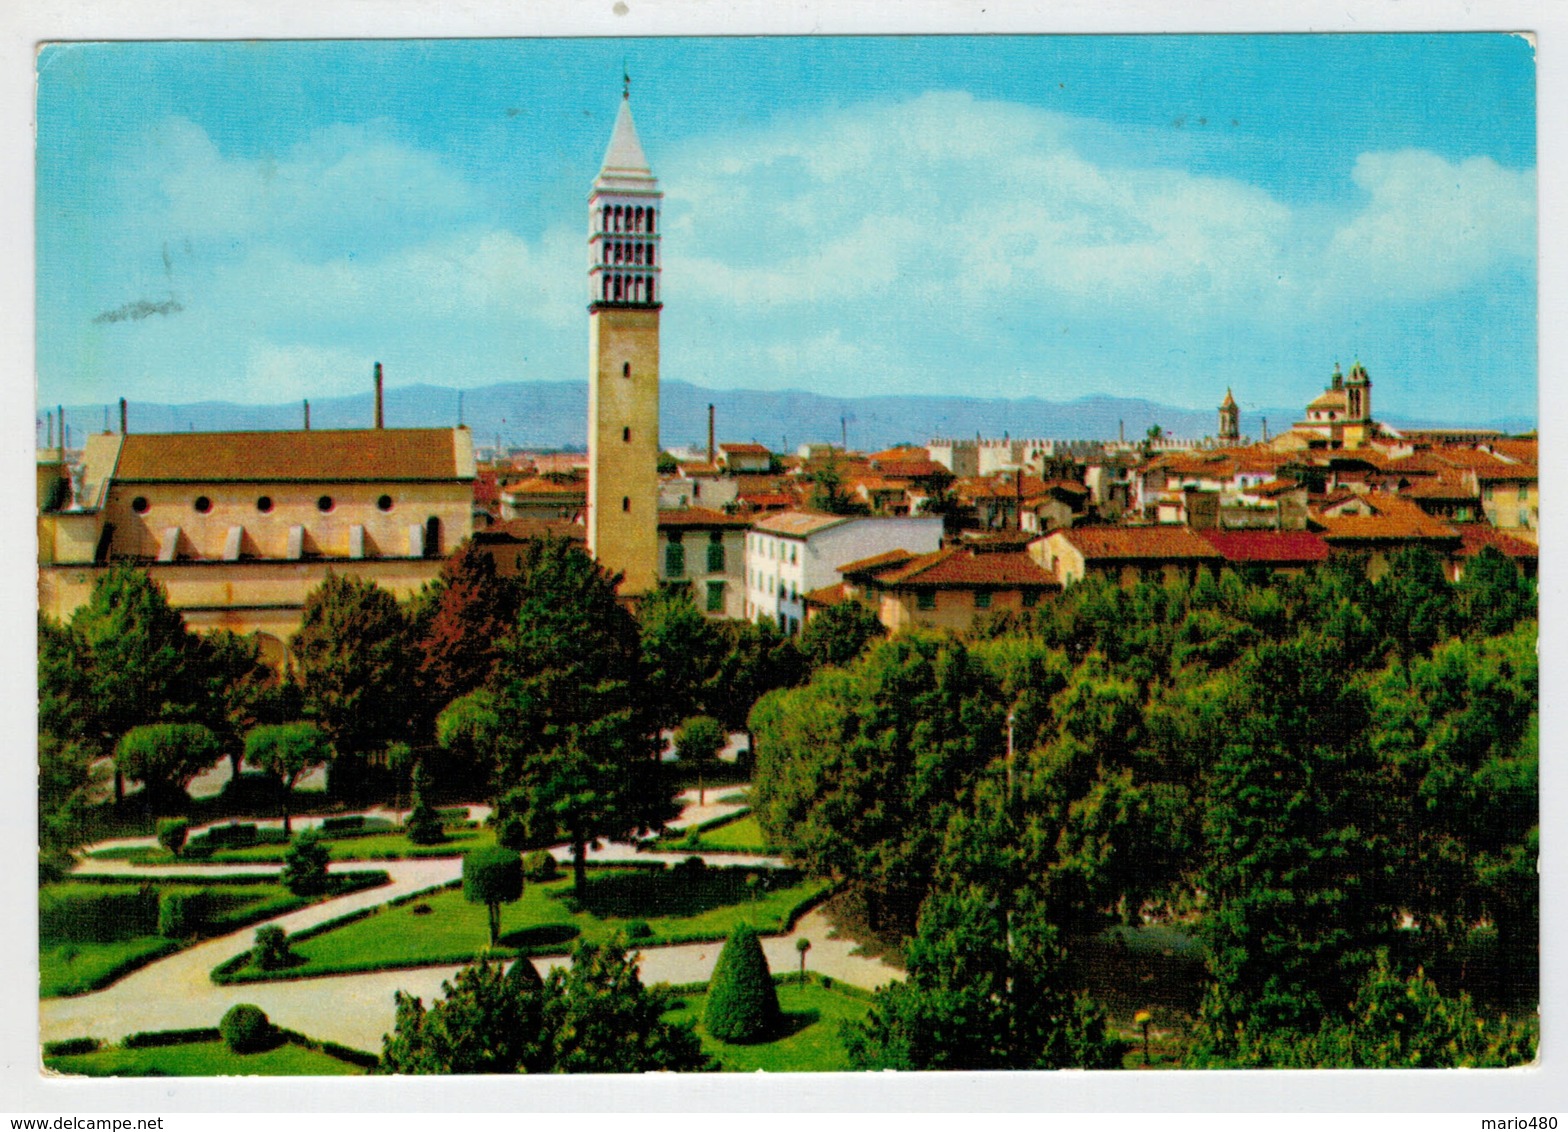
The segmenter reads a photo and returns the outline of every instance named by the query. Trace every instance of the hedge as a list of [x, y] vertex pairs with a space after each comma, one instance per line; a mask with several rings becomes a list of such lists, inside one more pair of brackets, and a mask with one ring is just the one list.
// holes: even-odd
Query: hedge
[[[68, 943], [88, 943], [107, 942], [156, 933], [159, 919], [159, 899], [157, 891], [143, 878], [125, 878], [134, 884], [133, 890], [125, 892], [93, 892], [73, 894], [65, 888], [52, 887], [39, 893], [39, 938], [44, 941]], [[64, 887], [79, 882], [72, 877], [59, 883]]]
[[380, 1059], [377, 1055], [349, 1047], [327, 1040], [314, 1039], [295, 1031], [277, 1026], [276, 1031], [285, 1042], [367, 1069], [372, 1069], [379, 1065]]
[[96, 1051], [103, 1045], [99, 1039], [88, 1037], [79, 1037], [43, 1043], [43, 1052], [44, 1056], [67, 1056], [91, 1053]]
[[125, 1048], [149, 1048], [220, 1040], [221, 1034], [217, 1027], [140, 1032], [125, 1035], [120, 1044]]

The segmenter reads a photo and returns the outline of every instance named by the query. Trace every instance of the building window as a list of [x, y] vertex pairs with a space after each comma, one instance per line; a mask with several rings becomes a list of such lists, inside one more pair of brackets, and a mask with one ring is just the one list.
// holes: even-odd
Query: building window
[[393, 507], [393, 500], [390, 495], [384, 494], [378, 498], [376, 506], [381, 512], [390, 512]]
[[210, 498], [203, 495], [196, 498], [194, 502], [194, 509], [201, 514], [206, 514], [210, 512], [212, 508], [212, 504]]
[[1520, 485], [1517, 490], [1517, 502], [1524, 503], [1527, 499], [1527, 489], [1526, 485]]
[[1024, 608], [1034, 608], [1038, 604], [1039, 592], [1035, 590], [1024, 590], [1021, 595], [1021, 603]]
[[623, 370], [622, 374], [623, 378], [630, 378], [631, 374], [631, 369], [629, 361], [628, 362], [623, 363]]
[[256, 500], [256, 508], [259, 513], [266, 514], [270, 513], [273, 509], [274, 503], [270, 496], [263, 495]]
[[141, 496], [137, 496], [132, 500], [131, 507], [136, 514], [145, 514], [149, 508], [149, 504], [146, 498]]
[[325, 513], [332, 511], [335, 505], [332, 497], [328, 495], [324, 495], [318, 498], [317, 503], [318, 511]]
[[630, 512], [630, 501], [629, 497], [623, 497], [622, 508], [624, 512]]
[[711, 573], [719, 573], [724, 572], [726, 565], [725, 549], [720, 534], [714, 533], [707, 548], [707, 570]]
[[672, 578], [679, 578], [685, 574], [685, 560], [684, 547], [678, 543], [670, 543], [666, 549], [666, 574]]
[[623, 427], [623, 442], [630, 442], [631, 438], [631, 431], [629, 427]]
[[725, 583], [721, 582], [708, 582], [706, 588], [706, 611], [710, 613], [723, 612], [725, 605]]
[[990, 591], [986, 590], [977, 590], [974, 594], [974, 607], [978, 610], [987, 610], [991, 608], [992, 600], [992, 595]]
[[932, 590], [922, 590], [917, 592], [916, 605], [918, 610], [925, 611], [932, 611], [936, 609], [936, 593]]

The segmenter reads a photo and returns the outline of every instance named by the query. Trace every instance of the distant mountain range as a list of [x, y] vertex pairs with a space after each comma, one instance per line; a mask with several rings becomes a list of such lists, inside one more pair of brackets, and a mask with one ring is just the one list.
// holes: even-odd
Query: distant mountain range
[[[668, 379], [661, 384], [661, 438], [666, 447], [706, 444], [708, 403], [714, 404], [719, 442], [757, 442], [778, 452], [809, 442], [839, 442], [845, 432], [852, 449], [877, 450], [905, 442], [921, 444], [934, 437], [1012, 436], [1051, 439], [1139, 439], [1156, 423], [1171, 437], [1201, 438], [1216, 432], [1217, 412], [1176, 407], [1143, 399], [1093, 396], [1062, 403], [1035, 398], [999, 399], [934, 396], [829, 397], [803, 391], [712, 390]], [[587, 386], [582, 382], [502, 383], [461, 392], [461, 420], [474, 429], [476, 442], [545, 449], [583, 447], [586, 441]], [[218, 401], [171, 404], [131, 401], [127, 411], [132, 432], [282, 430], [302, 427], [302, 404], [245, 405]], [[444, 386], [411, 385], [386, 390], [385, 414], [388, 427], [433, 427], [459, 424], [459, 391]], [[311, 421], [314, 428], [368, 427], [373, 418], [373, 394], [311, 399]], [[1261, 439], [1265, 417], [1272, 435], [1294, 422], [1303, 410], [1298, 406], [1242, 413], [1241, 433]], [[66, 417], [75, 444], [79, 431], [118, 427], [118, 408], [67, 406]], [[1514, 432], [1535, 428], [1534, 420], [1510, 418], [1483, 422], [1479, 426]], [[1395, 427], [1443, 427], [1443, 422], [1393, 419]]]

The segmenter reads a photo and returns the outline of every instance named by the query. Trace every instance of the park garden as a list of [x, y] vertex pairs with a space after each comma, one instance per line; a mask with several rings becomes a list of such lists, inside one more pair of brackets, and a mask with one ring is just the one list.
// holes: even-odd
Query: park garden
[[[245, 637], [191, 634], [143, 572], [115, 567], [69, 623], [40, 624], [40, 946], [44, 996], [89, 994], [206, 940], [226, 939], [208, 982], [258, 995], [321, 976], [455, 967], [438, 992], [389, 1001], [384, 1038], [344, 1060], [319, 1040], [271, 1026], [267, 1045], [238, 1050], [204, 1031], [168, 1040], [67, 1032], [80, 1046], [46, 1055], [50, 1067], [81, 1073], [296, 1073], [330, 1058], [345, 1071], [464, 1072], [1500, 1065], [1532, 1061], [1538, 1026], [1538, 688], [1534, 584], [1489, 550], [1454, 584], [1429, 554], [1402, 551], [1375, 582], [1357, 559], [1336, 559], [1292, 579], [1210, 573], [1121, 587], [1090, 579], [1028, 614], [995, 616], [966, 633], [886, 639], [874, 618], [854, 604], [830, 608], [793, 639], [762, 626], [707, 621], [682, 590], [661, 591], [629, 610], [587, 556], [563, 543], [537, 543], [509, 579], [483, 554], [460, 550], [435, 584], [401, 605], [375, 586], [332, 577], [311, 597], [286, 671], [268, 670]], [[724, 942], [709, 981], [643, 985], [638, 965]], [[335, 913], [336, 898], [390, 879], [386, 895]], [[851, 947], [860, 985], [817, 968]], [[193, 797], [191, 783], [227, 764], [222, 790]], [[613, 1033], [634, 1055], [579, 1036]], [[500, 1026], [516, 1037], [498, 1047], [479, 1038]], [[267, 921], [303, 916], [287, 933]]]

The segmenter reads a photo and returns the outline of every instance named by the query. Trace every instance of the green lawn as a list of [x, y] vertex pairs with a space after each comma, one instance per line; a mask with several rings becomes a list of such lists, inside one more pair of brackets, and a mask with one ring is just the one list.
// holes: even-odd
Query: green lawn
[[120, 1076], [328, 1076], [364, 1074], [364, 1069], [334, 1057], [294, 1044], [283, 1044], [269, 1050], [243, 1055], [231, 1052], [220, 1040], [149, 1048], [107, 1047], [91, 1053], [44, 1058], [46, 1068], [63, 1073], [97, 1077]]
[[846, 1021], [860, 1020], [869, 1011], [870, 1001], [824, 988], [814, 980], [803, 987], [790, 981], [776, 988], [784, 1021], [783, 1034], [771, 1042], [748, 1045], [731, 1044], [707, 1035], [701, 1021], [707, 997], [704, 993], [680, 993], [680, 1007], [665, 1016], [669, 1021], [694, 1021], [705, 1052], [719, 1063], [723, 1071], [820, 1072], [846, 1071], [850, 1068], [840, 1037], [840, 1026]]
[[685, 833], [663, 837], [655, 843], [654, 848], [661, 851], [764, 853], [776, 851], [769, 844], [753, 816], [746, 814], [733, 821], [698, 832], [695, 838]]
[[[88, 931], [71, 932], [77, 938], [40, 937], [40, 997], [47, 998], [83, 993], [99, 988], [151, 960], [184, 948], [197, 938], [212, 937], [301, 908], [308, 904], [367, 887], [367, 878], [344, 879], [334, 877], [334, 890], [320, 897], [297, 897], [279, 883], [224, 884], [220, 881], [156, 881], [146, 884], [153, 892], [138, 915], [119, 915], [111, 922], [95, 925]], [[157, 934], [157, 893], [201, 894], [206, 911], [190, 938], [170, 939]], [[72, 899], [90, 901], [95, 895], [134, 892], [144, 886], [135, 883], [74, 880], [45, 886], [40, 892], [42, 899]], [[379, 883], [385, 883], [385, 873], [378, 873]]]
[[[526, 886], [522, 900], [502, 907], [502, 948], [542, 953], [565, 952], [574, 940], [603, 941], [635, 919], [646, 922], [652, 934], [633, 942], [639, 946], [697, 938], [720, 939], [744, 918], [764, 934], [782, 931], [793, 908], [827, 888], [828, 881], [787, 876], [788, 885], [752, 895], [741, 870], [711, 869], [688, 875], [639, 869], [607, 869], [590, 872], [586, 897], [579, 903], [572, 895], [571, 878]], [[486, 908], [467, 902], [460, 891], [450, 888], [379, 912], [291, 945], [303, 962], [279, 974], [289, 978], [337, 971], [467, 961], [485, 950], [489, 939]]]
[[[399, 859], [459, 856], [472, 849], [494, 844], [493, 831], [487, 828], [451, 831], [443, 843], [427, 846], [413, 844], [403, 832], [391, 832], [325, 840], [332, 861], [375, 861]], [[289, 846], [282, 844], [264, 844], [215, 850], [210, 855], [180, 863], [281, 863]], [[139, 865], [164, 865], [176, 863], [176, 859], [163, 848], [141, 847], [100, 850], [90, 855], [96, 857], [128, 860]]]

